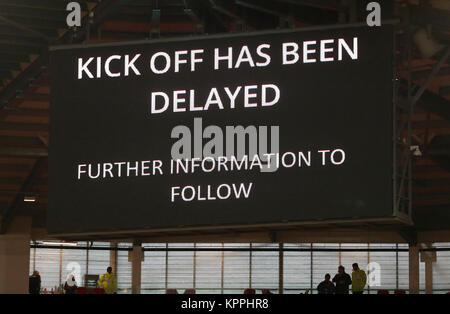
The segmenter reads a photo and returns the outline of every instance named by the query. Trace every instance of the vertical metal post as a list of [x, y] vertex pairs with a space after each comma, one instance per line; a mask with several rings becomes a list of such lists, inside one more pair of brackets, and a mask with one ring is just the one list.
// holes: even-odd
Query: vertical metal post
[[194, 243], [193, 261], [193, 287], [195, 290], [196, 286], [196, 249], [195, 251], [196, 247], [196, 243]]
[[310, 246], [310, 286], [311, 292], [312, 294], [313, 284], [313, 243], [311, 243]]
[[142, 267], [142, 263], [145, 257], [144, 257], [141, 240], [134, 240], [133, 243], [132, 250], [128, 252], [128, 260], [131, 264], [131, 290], [132, 294], [141, 294]]
[[222, 243], [221, 261], [221, 292], [223, 295], [224, 291], [224, 249], [224, 243]]
[[408, 20], [408, 34], [407, 38], [408, 42], [408, 94], [409, 116], [408, 123], [407, 144], [408, 142], [407, 149], [408, 158], [407, 160], [408, 172], [407, 176], [408, 180], [407, 204], [407, 208], [410, 219], [412, 214], [411, 212], [412, 194], [411, 196], [412, 190], [412, 163], [410, 149], [411, 145], [412, 119], [413, 112], [412, 93], [412, 76], [411, 72], [412, 60], [412, 34], [411, 27]]
[[433, 294], [433, 263], [431, 260], [427, 260], [426, 262], [425, 260], [425, 293], [428, 294]]
[[97, 38], [99, 41], [102, 37], [102, 31], [100, 27], [98, 27], [97, 30]]
[[283, 294], [284, 286], [284, 247], [283, 243], [279, 243], [279, 286], [278, 288], [279, 294]]
[[36, 252], [37, 248], [35, 247], [34, 246], [33, 253], [33, 271], [36, 270]]
[[252, 286], [252, 243], [250, 243], [249, 261], [249, 287], [251, 290]]
[[166, 243], [165, 258], [165, 288], [167, 291], [168, 287], [168, 243]]
[[88, 268], [89, 262], [89, 242], [86, 242], [86, 248], [87, 246], [86, 253], [86, 273], [84, 274], [89, 274], [89, 266]]
[[[411, 27], [408, 20], [406, 22], [406, 39], [407, 81], [407, 98], [406, 107], [398, 105], [396, 106], [398, 110], [402, 110], [402, 113], [406, 113], [407, 118], [406, 122], [400, 121], [399, 125], [395, 124], [396, 129], [395, 130], [397, 144], [394, 157], [395, 166], [394, 170], [395, 186], [394, 194], [396, 199], [394, 206], [394, 213], [399, 213], [407, 216], [411, 221], [412, 209], [411, 211], [412, 193], [412, 159], [410, 150], [411, 144], [413, 104], [412, 95], [412, 79], [411, 75], [412, 47], [412, 34]], [[398, 117], [394, 115], [395, 123]], [[402, 135], [406, 132], [406, 138]]]
[[358, 0], [349, 0], [348, 3], [348, 7], [349, 23], [356, 23], [357, 21], [357, 5], [356, 1]]
[[399, 258], [398, 243], [396, 243], [396, 288], [398, 291], [399, 287]]
[[419, 246], [409, 246], [409, 293], [412, 294], [419, 294], [419, 277], [420, 279], [419, 272]]
[[113, 272], [117, 274], [117, 253], [118, 251], [116, 250], [117, 246], [117, 242], [110, 242], [110, 246], [112, 249], [111, 251], [110, 249], [110, 254], [109, 263], [113, 270]]
[[[59, 288], [62, 284], [62, 268], [63, 254], [63, 250], [61, 246], [59, 254]], [[56, 294], [56, 291], [55, 292]]]
[[[397, 109], [399, 105], [398, 91], [399, 85], [400, 87], [399, 77], [397, 69], [397, 61], [398, 60], [394, 59], [393, 70], [393, 78], [394, 80], [393, 85], [394, 85], [393, 89], [392, 124], [392, 147], [393, 151], [392, 162], [392, 171], [393, 193], [392, 205], [393, 207], [393, 214], [397, 216], [399, 208], [397, 208], [397, 175], [398, 177], [397, 170], [398, 172], [397, 165]], [[396, 45], [395, 34], [393, 37], [393, 54], [395, 59], [396, 53]]]
[[154, 9], [152, 10], [151, 23], [150, 38], [159, 38], [160, 36], [160, 24], [161, 10], [159, 9]]
[[[367, 262], [368, 266], [370, 263], [370, 243], [368, 243], [368, 247], [367, 258], [368, 259]], [[368, 283], [367, 287], [368, 291], [368, 294], [370, 294], [370, 286]]]

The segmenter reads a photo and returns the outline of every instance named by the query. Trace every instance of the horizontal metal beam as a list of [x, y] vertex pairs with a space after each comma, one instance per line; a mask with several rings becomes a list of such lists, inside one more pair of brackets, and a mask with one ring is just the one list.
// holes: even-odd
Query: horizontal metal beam
[[9, 14], [7, 15], [3, 15], [7, 18], [12, 19], [17, 23], [37, 31], [41, 33], [41, 30], [46, 31], [55, 30], [59, 28], [63, 28], [67, 27], [65, 19], [60, 21], [50, 20], [46, 20], [45, 16], [35, 17], [30, 17], [24, 14], [23, 15], [19, 14]]
[[[450, 121], [450, 101], [443, 97], [424, 88], [422, 95], [417, 102], [417, 107], [425, 112], [429, 112], [434, 113], [446, 119], [446, 120]], [[405, 79], [401, 79], [400, 93], [405, 99], [407, 95], [407, 82]], [[417, 85], [413, 85], [413, 89], [415, 87], [417, 91], [421, 88]], [[431, 75], [431, 73], [428, 74]]]
[[22, 108], [18, 107], [10, 108], [7, 107], [0, 110], [0, 119], [2, 119], [8, 116], [32, 117], [49, 117], [50, 115], [50, 110], [48, 109], [36, 109]]
[[450, 10], [439, 9], [424, 5], [410, 5], [410, 21], [414, 24], [426, 26], [427, 25], [434, 25], [439, 26], [446, 27], [450, 28]]
[[23, 92], [16, 97], [19, 99], [27, 100], [42, 101], [50, 101], [50, 94], [37, 93], [29, 92]]
[[[28, 84], [40, 74], [43, 72], [44, 68], [48, 63], [48, 52], [46, 48], [45, 50], [39, 51], [40, 56], [5, 87], [0, 92], [0, 109], [6, 105], [12, 98], [16, 97], [19, 92], [24, 90]], [[115, 10], [119, 6], [128, 3], [130, 0], [104, 0], [97, 5], [94, 9], [94, 23], [100, 23], [110, 15], [111, 11], [111, 7]], [[65, 20], [58, 22], [51, 22], [41, 19], [39, 20], [20, 17], [14, 19], [15, 22], [25, 27], [28, 27], [25, 25], [33, 25], [33, 29], [47, 29], [54, 30], [58, 28], [66, 28]], [[89, 17], [86, 15], [83, 19], [83, 26], [77, 30], [78, 39], [83, 40], [89, 26]], [[57, 41], [60, 43], [64, 43], [68, 40], [72, 40], [73, 32], [71, 31], [64, 33], [66, 34]], [[6, 50], [0, 47], [0, 53], [5, 53]], [[15, 53], [12, 49], [10, 52], [14, 54]]]
[[[425, 79], [430, 75], [432, 69], [421, 69], [419, 70], [412, 70], [411, 74], [411, 78], [414, 80], [418, 80]], [[450, 66], [442, 66], [438, 74], [439, 75], [450, 75]]]
[[34, 46], [14, 45], [13, 43], [5, 41], [1, 41], [3, 42], [0, 42], [0, 51], [2, 54], [15, 55], [15, 54], [20, 55], [38, 55], [47, 50], [48, 49], [44, 46]]
[[416, 103], [422, 95], [427, 88], [429, 84], [436, 76], [442, 66], [446, 62], [450, 55], [450, 46], [446, 46], [444, 53], [438, 62], [434, 66], [431, 72], [424, 83], [420, 86], [419, 90], [415, 93], [411, 100], [411, 102], [410, 106], [413, 108]]
[[266, 8], [262, 6], [251, 3], [246, 1], [236, 0], [236, 4], [261, 12], [277, 16], [283, 18], [287, 18], [287, 15], [284, 13], [274, 10]]
[[0, 146], [0, 156], [5, 157], [43, 157], [48, 156], [48, 150], [47, 148], [43, 148], [17, 147], [6, 147], [2, 146], [1, 148]]
[[[65, 12], [67, 1], [43, 0], [35, 1], [37, 0], [0, 0], [0, 7], [9, 7], [23, 9], [23, 8], [30, 9], [46, 11], [54, 11]], [[87, 2], [94, 2], [99, 0], [90, 0], [86, 1], [79, 1], [82, 10], [87, 10]], [[46, 12], [41, 12], [44, 13]]]
[[12, 53], [8, 53], [0, 49], [0, 60], [15, 62], [28, 62], [29, 60], [29, 54], [24, 53], [22, 54]]
[[[115, 21], [108, 21], [102, 24], [100, 27], [102, 31], [122, 32], [137, 33], [143, 33], [148, 34], [151, 28], [151, 22], [143, 22], [121, 21], [117, 20]], [[191, 33], [195, 32], [196, 24], [192, 22], [181, 22], [177, 23], [160, 23], [159, 26], [160, 33]]]
[[323, 9], [335, 11], [343, 11], [347, 9], [347, 6], [337, 3], [337, 1], [323, 0], [276, 0], [276, 1], [290, 4], [304, 6], [308, 6]]
[[14, 130], [12, 131], [18, 130], [29, 131], [44, 132], [48, 132], [49, 128], [48, 124], [34, 123], [25, 123], [7, 122], [1, 121], [0, 124], [0, 130]]
[[19, 147], [38, 148], [45, 148], [41, 140], [37, 137], [25, 137], [5, 136], [0, 136], [0, 149], [2, 149], [6, 147]]
[[40, 38], [44, 40], [48, 43], [52, 43], [52, 39], [48, 37], [44, 34], [33, 29], [25, 26], [22, 24], [16, 22], [2, 15], [0, 15], [0, 21], [18, 29], [19, 29], [30, 35], [34, 37]]
[[[23, 182], [23, 178], [19, 177], [15, 177], [9, 176], [7, 177], [0, 177], [0, 185], [7, 185], [20, 186]], [[39, 185], [48, 184], [48, 180], [43, 178], [39, 179], [38, 178], [35, 182], [36, 185]]]

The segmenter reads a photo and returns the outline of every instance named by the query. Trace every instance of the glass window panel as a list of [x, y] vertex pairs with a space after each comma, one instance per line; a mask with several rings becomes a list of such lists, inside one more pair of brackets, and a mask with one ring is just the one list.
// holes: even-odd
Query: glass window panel
[[[89, 253], [88, 260], [88, 274], [93, 275], [99, 275], [99, 276], [105, 273], [107, 269], [108, 266], [110, 266], [110, 251], [108, 250], [89, 250], [88, 255]], [[117, 270], [113, 270], [114, 273], [117, 273]]]
[[[251, 279], [250, 278], [250, 245], [246, 243], [224, 243], [224, 248], [238, 249], [223, 252], [224, 260], [223, 265], [224, 293], [242, 293], [244, 289], [251, 287], [257, 290], [267, 288], [278, 294], [278, 244], [253, 244]], [[167, 288], [176, 288], [181, 293], [185, 289], [194, 287], [194, 268], [195, 270], [195, 286], [199, 293], [221, 293], [222, 263], [221, 243], [203, 243], [197, 244], [198, 248], [217, 248], [217, 251], [196, 252], [196, 267], [194, 267], [194, 254], [193, 250], [168, 252]], [[351, 275], [351, 264], [357, 262], [364, 271], [370, 254], [370, 262], [380, 264], [380, 286], [372, 286], [371, 294], [380, 289], [396, 289], [398, 280], [398, 289], [409, 290], [409, 251], [398, 252], [398, 267], [396, 263], [396, 252], [367, 252], [368, 245], [363, 243], [355, 244], [342, 244], [342, 249], [363, 249], [361, 252], [341, 252], [341, 263], [346, 267], [346, 271]], [[62, 264], [60, 265], [60, 248], [45, 249], [36, 248], [36, 269], [40, 271], [42, 278], [42, 287], [50, 290], [64, 281], [69, 273], [78, 269], [81, 283], [86, 269], [86, 242], [79, 242], [79, 249], [62, 248]], [[296, 244], [286, 243], [284, 255], [284, 271], [283, 275], [284, 293], [300, 293], [311, 286], [311, 255], [309, 243]], [[142, 269], [142, 293], [165, 293], [166, 283], [166, 251], [146, 251]], [[335, 274], [339, 263], [339, 252], [325, 251], [313, 251], [312, 267], [313, 289], [322, 280], [325, 273]], [[438, 260], [433, 266], [434, 286], [435, 293], [450, 291], [450, 252], [437, 252]], [[128, 251], [118, 251], [117, 269], [119, 292], [131, 292], [131, 264], [128, 260]], [[89, 249], [89, 274], [103, 274], [109, 265], [110, 250]], [[420, 262], [420, 289], [423, 294], [425, 287], [425, 264]], [[339, 248], [339, 243], [315, 243], [313, 249]], [[169, 249], [186, 248], [194, 248], [194, 243], [177, 243], [168, 245]], [[370, 248], [395, 249], [396, 244], [370, 244]], [[108, 248], [109, 242], [93, 242], [94, 248]], [[165, 248], [165, 243], [154, 244], [148, 243], [143, 247], [152, 247]], [[34, 249], [30, 249], [30, 275], [33, 270], [33, 259]], [[434, 243], [434, 247], [450, 247], [450, 243]], [[119, 248], [130, 248], [132, 243], [119, 243]], [[408, 249], [408, 244], [398, 244], [399, 249]], [[257, 251], [264, 248], [275, 249], [272, 251]]]
[[[224, 293], [242, 293], [244, 289], [248, 288], [250, 287], [249, 276], [249, 269], [250, 251], [224, 251]], [[249, 248], [249, 244], [241, 244], [234, 243], [230, 244], [224, 244], [224, 248]]]
[[[165, 293], [165, 289], [166, 285], [165, 281], [166, 273], [166, 251], [145, 251], [144, 254], [145, 258], [142, 264], [141, 287], [141, 293]], [[144, 244], [143, 247], [159, 248], [164, 249], [167, 245], [163, 243], [164, 244]]]
[[[352, 269], [352, 264], [357, 262], [360, 268], [365, 270], [368, 262], [368, 251], [342, 251], [341, 256], [341, 264], [345, 267], [345, 271], [351, 275]], [[367, 249], [369, 245], [365, 244], [342, 243], [341, 246], [342, 249]]]
[[399, 252], [398, 255], [398, 288], [404, 290], [409, 290], [409, 252]]
[[[168, 265], [167, 269], [168, 283], [168, 288], [181, 289], [178, 293], [182, 293], [184, 289], [188, 289], [193, 288], [194, 284], [193, 283], [193, 251], [168, 251]], [[177, 243], [175, 244], [169, 244], [168, 247], [171, 248], [192, 248], [195, 246], [191, 243]]]
[[[221, 289], [222, 265], [222, 252], [218, 251], [196, 251], [196, 283], [195, 287], [202, 293], [215, 293], [210, 289]], [[196, 247], [199, 248], [221, 248], [221, 245], [213, 244], [197, 244]]]
[[277, 244], [258, 244], [254, 243], [256, 244], [252, 244], [253, 249], [275, 249], [275, 251], [252, 251], [252, 269], [251, 280], [253, 289], [269, 289], [274, 292], [277, 292], [279, 287], [278, 285], [279, 279], [279, 251], [278, 253], [279, 245]]
[[[370, 288], [379, 290], [380, 289], [395, 290], [397, 285], [396, 252], [370, 252], [371, 273], [368, 281], [371, 285], [370, 284]], [[367, 273], [367, 267], [366, 270], [366, 275]]]
[[450, 291], [450, 251], [437, 251], [436, 254], [436, 261], [433, 265], [433, 290], [435, 290], [435, 293], [446, 293]]
[[[304, 291], [306, 289], [310, 289], [311, 273], [311, 264], [310, 266], [311, 258], [310, 260], [311, 255], [309, 251], [285, 251], [283, 259], [284, 263], [283, 270], [284, 272], [283, 277], [283, 281], [284, 289], [283, 293], [287, 294], [291, 294], [293, 293], [297, 294]], [[284, 247], [288, 249], [310, 249], [310, 244], [285, 244]]]
[[419, 264], [419, 287], [421, 292], [424, 292], [425, 290], [425, 263], [421, 262]]
[[30, 248], [30, 257], [29, 272], [30, 277], [35, 269], [34, 255], [36, 248]]
[[60, 250], [58, 247], [57, 249], [39, 248], [36, 252], [36, 270], [40, 272], [41, 280], [41, 288], [44, 289], [45, 288], [49, 293], [55, 286], [59, 287], [61, 283], [60, 282]]

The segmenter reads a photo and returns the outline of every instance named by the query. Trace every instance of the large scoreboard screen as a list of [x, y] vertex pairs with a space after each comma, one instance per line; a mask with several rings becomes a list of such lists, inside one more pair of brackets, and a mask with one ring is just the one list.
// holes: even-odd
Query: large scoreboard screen
[[292, 222], [321, 219], [341, 219], [387, 217], [393, 215], [393, 104], [393, 26], [372, 27], [351, 26], [338, 28], [282, 31], [121, 43], [54, 47], [51, 53], [51, 114], [48, 228], [50, 233], [87, 233], [197, 226]]

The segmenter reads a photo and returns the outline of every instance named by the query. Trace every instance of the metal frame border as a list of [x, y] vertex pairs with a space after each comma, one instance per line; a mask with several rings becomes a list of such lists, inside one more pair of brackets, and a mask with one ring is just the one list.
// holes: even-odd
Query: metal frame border
[[[396, 50], [396, 37], [394, 28], [393, 41], [393, 55], [392, 62], [393, 69], [392, 84], [393, 88], [392, 103], [392, 145], [393, 151], [392, 156], [393, 162], [392, 177], [393, 183], [392, 217], [372, 217], [355, 219], [350, 217], [347, 219], [332, 219], [308, 221], [300, 221], [248, 224], [209, 226], [183, 226], [167, 228], [163, 227], [162, 228], [131, 230], [95, 231], [64, 233], [54, 233], [48, 234], [52, 237], [67, 237], [97, 235], [121, 235], [140, 234], [173, 231], [185, 231], [200, 230], [239, 228], [277, 227], [309, 225], [318, 225], [326, 223], [339, 223], [378, 222], [396, 222], [401, 224], [412, 225], [411, 215], [406, 215], [400, 211], [397, 205], [401, 197], [401, 193], [397, 194], [400, 188], [397, 188], [397, 163], [396, 159], [397, 155], [397, 134], [396, 111], [398, 107], [398, 94], [396, 90], [399, 84], [396, 80], [397, 76], [397, 67], [395, 54]], [[368, 27], [364, 21], [360, 23], [342, 24], [337, 24], [316, 26], [293, 29], [271, 30], [244, 32], [229, 34], [199, 35], [187, 37], [185, 36], [181, 37], [149, 39], [145, 40], [113, 42], [107, 43], [80, 44], [72, 45], [57, 45], [48, 47], [50, 52], [65, 50], [77, 49], [111, 47], [118, 47], [130, 45], [145, 44], [152, 44], [172, 42], [179, 42], [223, 38], [248, 37], [261, 35], [295, 33], [310, 31], [345, 29], [361, 27]], [[383, 25], [395, 25], [399, 23], [400, 19], [383, 20]]]
[[[269, 30], [233, 33], [215, 34], [211, 35], [209, 34], [190, 36], [181, 36], [169, 38], [161, 38], [142, 40], [101, 43], [80, 44], [68, 45], [54, 45], [49, 47], [50, 52], [55, 51], [73, 49], [79, 49], [95, 47], [97, 48], [102, 47], [117, 47], [131, 45], [156, 43], [179, 42], [192, 41], [210, 39], [244, 37], [248, 37], [262, 35], [293, 33], [310, 31], [331, 30], [353, 28], [364, 26], [368, 27], [366, 23], [339, 24], [323, 25], [291, 29]], [[389, 20], [383, 21], [383, 25], [394, 25], [399, 23], [400, 19], [393, 19]]]

